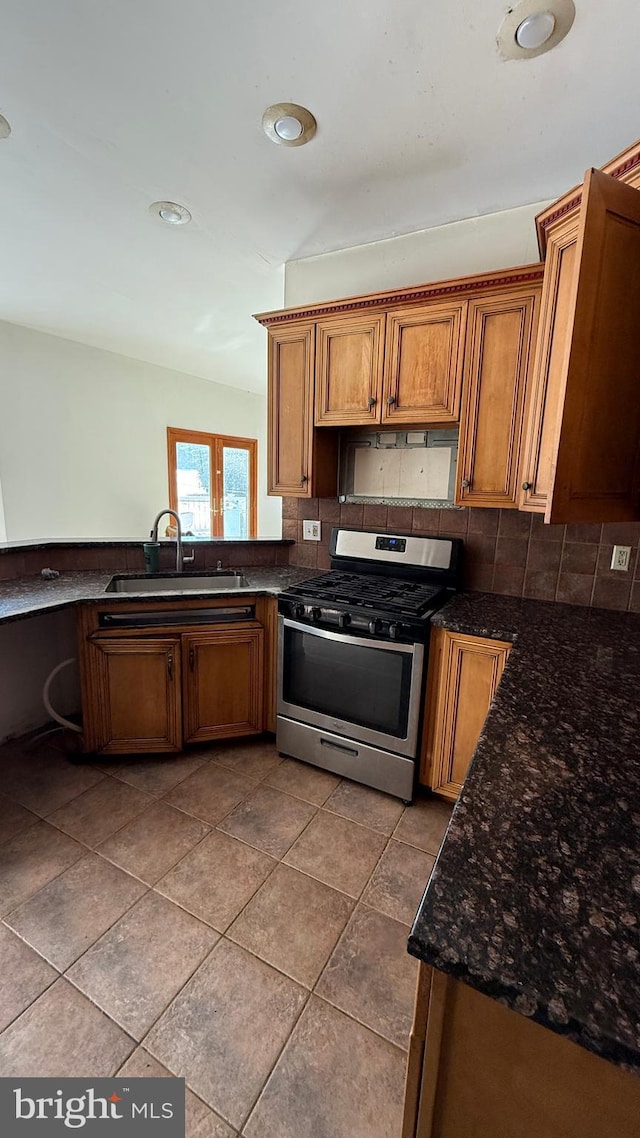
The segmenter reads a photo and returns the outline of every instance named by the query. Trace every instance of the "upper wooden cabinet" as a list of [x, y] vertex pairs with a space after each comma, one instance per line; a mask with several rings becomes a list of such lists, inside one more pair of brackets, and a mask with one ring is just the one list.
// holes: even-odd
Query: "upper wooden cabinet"
[[384, 314], [376, 316], [354, 316], [317, 322], [316, 331], [316, 381], [315, 422], [319, 425], [343, 426], [348, 425], [364, 425], [379, 421], [385, 318]]
[[640, 384], [639, 380], [640, 332], [636, 300], [640, 290], [640, 195], [637, 190], [603, 172], [588, 171], [577, 208], [558, 211], [545, 225], [546, 261], [541, 310], [541, 322], [527, 412], [519, 507], [544, 513], [547, 522], [588, 522], [632, 520], [638, 518], [640, 489]]
[[387, 317], [381, 423], [398, 424], [427, 422], [444, 426], [456, 425], [459, 416], [467, 303], [435, 302], [427, 305], [390, 312]]
[[509, 643], [476, 637], [434, 628], [431, 635], [425, 725], [420, 773], [420, 781], [437, 794], [452, 800], [458, 796], [511, 648]]
[[541, 281], [522, 290], [469, 302], [459, 452], [456, 487], [456, 501], [459, 505], [488, 507], [517, 508], [519, 488], [519, 466], [525, 392], [539, 313]]
[[313, 418], [315, 363], [315, 325], [311, 323], [294, 323], [269, 329], [268, 386], [268, 489], [270, 494], [301, 497], [334, 496], [337, 491], [337, 440], [332, 434], [324, 433], [320, 439], [315, 436]]
[[[498, 350], [492, 341], [504, 331], [508, 340], [501, 357], [500, 382], [512, 382], [519, 402], [529, 346], [523, 339], [532, 332], [533, 322], [524, 314], [516, 335], [512, 327], [518, 318], [497, 319], [502, 303], [512, 313], [512, 297], [537, 286], [542, 276], [542, 266], [533, 265], [365, 296], [327, 302], [299, 309], [260, 314], [256, 318], [269, 329], [269, 484], [271, 493], [307, 497], [336, 495], [336, 432], [330, 428], [382, 425], [428, 427], [456, 426], [459, 422], [465, 360], [470, 347], [467, 314], [474, 302], [495, 301], [499, 310], [491, 323], [492, 353]], [[483, 373], [483, 391], [489, 390], [487, 374], [493, 359], [488, 357]], [[512, 361], [514, 336], [521, 354], [517, 363]]]

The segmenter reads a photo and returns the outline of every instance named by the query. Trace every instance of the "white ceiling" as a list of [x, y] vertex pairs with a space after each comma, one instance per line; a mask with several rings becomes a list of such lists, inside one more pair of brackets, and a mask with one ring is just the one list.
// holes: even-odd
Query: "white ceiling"
[[[264, 390], [265, 335], [250, 313], [282, 305], [283, 262], [555, 196], [579, 180], [586, 166], [604, 163], [638, 136], [637, 52], [640, 12], [636, 0], [576, 0], [577, 19], [567, 39], [549, 54], [524, 62], [504, 62], [494, 40], [508, 4], [492, 0], [270, 0], [5, 0], [0, 6], [0, 110], [13, 126], [11, 138], [0, 143], [0, 317], [249, 390]], [[265, 106], [283, 100], [300, 102], [316, 114], [319, 132], [306, 148], [283, 148], [268, 142], [259, 125]], [[193, 213], [193, 223], [183, 228], [166, 227], [146, 212], [157, 198], [183, 202]]]

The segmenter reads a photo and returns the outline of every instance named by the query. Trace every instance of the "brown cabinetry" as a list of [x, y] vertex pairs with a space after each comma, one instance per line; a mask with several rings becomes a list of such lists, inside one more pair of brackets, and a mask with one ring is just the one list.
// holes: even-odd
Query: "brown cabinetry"
[[387, 317], [383, 394], [381, 412], [381, 423], [413, 424], [422, 423], [444, 426], [456, 425], [459, 417], [467, 302], [452, 303], [448, 301], [390, 312]]
[[258, 733], [262, 731], [263, 689], [263, 628], [182, 634], [184, 729], [184, 742], [188, 743]]
[[337, 317], [331, 320], [318, 322], [316, 329], [316, 393], [315, 424], [335, 426], [364, 425], [379, 421], [385, 319], [384, 315]]
[[180, 684], [180, 642], [178, 637], [146, 639], [128, 635], [124, 638], [96, 637], [87, 646], [93, 674], [91, 713], [93, 731], [100, 742], [98, 749], [106, 754], [179, 751], [182, 743], [182, 722]]
[[581, 194], [571, 208], [558, 209], [545, 225], [546, 257], [540, 329], [527, 412], [519, 507], [544, 513], [547, 522], [633, 521], [639, 514], [640, 476], [640, 386], [638, 379], [640, 328], [634, 299], [640, 289], [640, 195], [637, 190], [603, 172], [588, 171]]
[[518, 508], [519, 466], [525, 392], [538, 319], [541, 284], [535, 284], [521, 291], [470, 301], [464, 362], [464, 379], [456, 492], [456, 504], [468, 506]]
[[434, 628], [431, 637], [427, 697], [427, 707], [420, 775], [420, 781], [435, 793], [452, 800], [458, 796], [511, 647], [509, 643], [476, 637]]
[[315, 433], [313, 421], [315, 373], [315, 323], [307, 322], [275, 327], [269, 330], [268, 383], [268, 489], [270, 494], [297, 497], [332, 496], [337, 493], [337, 438], [330, 432]]
[[640, 1081], [637, 1076], [609, 1062], [461, 982], [421, 963], [407, 1068], [402, 1138], [570, 1138], [636, 1138], [640, 1108]]
[[[273, 656], [273, 598], [242, 599], [231, 602], [212, 599], [207, 602], [168, 602], [126, 603], [113, 610], [88, 606], [79, 609], [78, 632], [83, 714], [83, 750], [107, 754], [178, 752], [188, 743], [256, 734], [271, 727], [273, 668], [264, 669], [265, 628], [257, 617], [268, 616], [267, 640], [269, 655]], [[110, 618], [125, 619], [132, 613], [138, 626], [127, 629], [109, 626]], [[201, 625], [201, 614], [215, 624], [215, 608], [222, 608], [221, 624], [216, 627]], [[238, 609], [238, 623], [226, 623], [231, 603]], [[269, 723], [264, 721], [265, 704], [269, 705]]]

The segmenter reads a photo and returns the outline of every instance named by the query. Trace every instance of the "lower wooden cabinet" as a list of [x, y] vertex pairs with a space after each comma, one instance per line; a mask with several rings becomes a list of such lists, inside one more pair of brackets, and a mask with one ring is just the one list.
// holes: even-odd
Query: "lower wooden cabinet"
[[263, 628], [186, 634], [182, 636], [184, 722], [184, 743], [190, 743], [262, 732], [263, 694]]
[[[84, 751], [106, 754], [179, 752], [185, 744], [257, 734], [271, 727], [272, 707], [265, 723], [265, 707], [274, 678], [273, 668], [264, 669], [265, 628], [260, 620], [250, 619], [239, 625], [185, 628], [180, 626], [181, 610], [167, 608], [167, 628], [100, 631], [94, 609], [88, 608], [79, 615], [79, 656], [82, 690]], [[251, 609], [270, 618], [266, 635], [270, 658], [274, 651], [274, 598], [258, 598]]]
[[90, 709], [91, 727], [100, 744], [96, 749], [105, 754], [178, 751], [182, 744], [182, 717], [180, 659], [180, 641], [178, 637], [151, 639], [139, 637], [114, 638], [105, 636], [93, 638], [88, 648], [93, 679]]
[[420, 781], [435, 793], [452, 800], [458, 796], [511, 647], [509, 643], [476, 637], [434, 628], [431, 635], [425, 723], [420, 772]]
[[407, 1069], [402, 1138], [637, 1138], [640, 1113], [640, 1079], [466, 985], [421, 963]]

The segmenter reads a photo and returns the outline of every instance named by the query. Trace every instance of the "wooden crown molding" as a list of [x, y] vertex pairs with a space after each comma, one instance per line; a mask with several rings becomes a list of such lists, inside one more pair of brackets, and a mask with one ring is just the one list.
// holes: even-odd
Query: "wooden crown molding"
[[278, 310], [253, 315], [255, 319], [265, 327], [301, 320], [314, 320], [339, 313], [372, 310], [383, 307], [393, 309], [401, 306], [427, 302], [450, 296], [465, 294], [470, 297], [490, 291], [512, 287], [542, 280], [544, 268], [542, 263], [502, 270], [440, 282], [426, 284], [388, 291], [316, 303], [293, 309]]
[[[558, 220], [579, 207], [582, 200], [582, 183], [570, 190], [561, 198], [536, 217], [536, 226], [541, 257], [545, 259], [548, 229]], [[640, 189], [640, 139], [601, 167], [601, 171], [616, 179], [629, 183]]]

